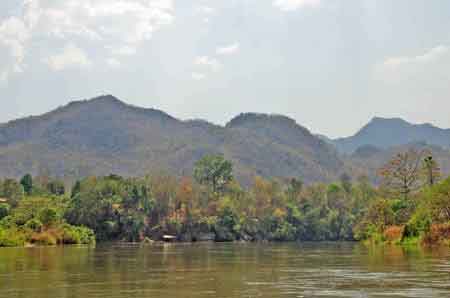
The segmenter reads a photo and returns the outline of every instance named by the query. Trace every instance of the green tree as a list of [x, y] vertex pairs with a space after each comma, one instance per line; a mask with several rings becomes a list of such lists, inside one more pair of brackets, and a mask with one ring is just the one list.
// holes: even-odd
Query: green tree
[[424, 195], [424, 202], [425, 206], [424, 209], [431, 211], [433, 218], [435, 222], [445, 223], [450, 221], [450, 177], [441, 182], [436, 184], [432, 187], [425, 190]]
[[214, 193], [222, 190], [233, 179], [232, 168], [232, 163], [224, 158], [222, 155], [207, 155], [203, 157], [203, 158], [196, 162], [194, 170], [194, 177], [198, 183], [209, 186]]
[[77, 194], [81, 192], [81, 184], [79, 180], [77, 180], [72, 188], [71, 192], [71, 196], [72, 198], [76, 196]]
[[45, 208], [40, 211], [39, 216], [41, 223], [46, 226], [51, 226], [56, 223], [61, 219], [61, 217], [58, 212], [55, 208], [49, 207], [50, 208]]
[[[76, 191], [70, 201], [65, 217], [70, 224], [86, 226], [94, 230], [98, 238], [104, 240], [119, 239], [125, 239], [129, 241], [135, 241], [143, 238], [146, 227], [150, 223], [151, 217], [155, 203], [151, 196], [150, 189], [143, 180], [130, 178], [126, 179], [117, 176], [99, 177], [93, 177], [87, 178], [80, 181], [79, 186], [80, 191]], [[161, 224], [159, 220], [156, 224]]]
[[29, 174], [25, 174], [20, 181], [20, 183], [23, 187], [25, 194], [30, 195], [32, 191], [33, 187], [33, 179], [31, 175]]
[[9, 204], [13, 207], [17, 206], [17, 205], [24, 195], [24, 190], [22, 185], [15, 180], [13, 179], [6, 179], [3, 184], [3, 194], [8, 200]]

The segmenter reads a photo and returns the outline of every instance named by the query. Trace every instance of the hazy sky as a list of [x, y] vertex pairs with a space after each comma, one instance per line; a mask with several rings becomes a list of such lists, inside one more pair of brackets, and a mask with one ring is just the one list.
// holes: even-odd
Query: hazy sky
[[74, 100], [89, 98], [102, 94], [112, 94], [131, 104], [161, 109], [179, 118], [200, 118], [222, 124], [240, 112], [262, 112], [288, 115], [313, 131], [334, 137], [352, 134], [374, 116], [401, 117], [414, 122], [431, 122], [442, 127], [450, 127], [450, 1], [445, 0], [0, 0], [0, 122], [31, 114], [39, 114]]

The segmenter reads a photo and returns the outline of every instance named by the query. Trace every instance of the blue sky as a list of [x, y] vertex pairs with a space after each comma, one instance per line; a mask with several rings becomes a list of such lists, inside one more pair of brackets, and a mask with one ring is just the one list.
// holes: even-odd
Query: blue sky
[[413, 122], [430, 122], [442, 127], [450, 127], [450, 1], [442, 0], [172, 0], [1, 0], [0, 8], [0, 123], [31, 114], [39, 114], [74, 100], [84, 99], [103, 94], [112, 94], [131, 104], [161, 109], [179, 118], [202, 118], [221, 125], [240, 112], [258, 112], [286, 114], [313, 131], [333, 137], [351, 135], [374, 116], [401, 117]]

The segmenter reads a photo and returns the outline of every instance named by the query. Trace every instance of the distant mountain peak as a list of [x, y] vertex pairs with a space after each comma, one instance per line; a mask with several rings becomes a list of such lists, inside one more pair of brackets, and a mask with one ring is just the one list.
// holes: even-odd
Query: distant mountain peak
[[106, 94], [108, 95], [102, 95], [91, 99], [88, 101], [95, 102], [103, 102], [114, 103], [118, 103], [126, 105], [127, 104], [120, 100], [116, 97], [110, 94]]
[[403, 119], [398, 117], [386, 117], [374, 116], [369, 123], [405, 123], [410, 124], [410, 123]]
[[372, 116], [372, 121], [399, 121], [406, 122], [403, 118], [397, 117], [388, 117], [378, 116], [374, 116], [373, 118]]
[[240, 126], [246, 123], [255, 122], [264, 122], [268, 124], [271, 123], [276, 123], [288, 125], [292, 126], [296, 126], [298, 125], [295, 120], [286, 116], [277, 114], [252, 113], [242, 113], [237, 116], [231, 119], [225, 126], [231, 128], [231, 127]]
[[352, 153], [359, 147], [367, 145], [373, 145], [385, 149], [396, 146], [405, 145], [417, 142], [425, 142], [434, 145], [450, 148], [450, 129], [442, 129], [433, 125], [428, 123], [422, 124], [413, 124], [401, 118], [392, 118], [374, 117], [369, 123], [362, 128], [353, 136], [345, 138], [341, 138], [333, 141], [340, 152]]
[[411, 127], [416, 125], [414, 124], [413, 124], [401, 118], [397, 117], [392, 117], [390, 118], [386, 117], [382, 117], [376, 116], [371, 119], [368, 123], [359, 130], [357, 134], [360, 133], [365, 130], [370, 129], [379, 129], [385, 127]]
[[62, 107], [71, 107], [80, 105], [85, 104], [94, 104], [101, 105], [105, 104], [112, 105], [117, 105], [128, 106], [128, 104], [122, 101], [113, 95], [107, 94], [108, 95], [103, 95], [95, 97], [91, 99], [80, 100], [74, 101], [69, 102], [66, 106]]
[[402, 118], [398, 117], [393, 117], [393, 118], [374, 116], [371, 120], [366, 126], [384, 124], [399, 124], [412, 127], [420, 127], [445, 130], [445, 129], [440, 128], [437, 126], [427, 122], [425, 123], [412, 123]]

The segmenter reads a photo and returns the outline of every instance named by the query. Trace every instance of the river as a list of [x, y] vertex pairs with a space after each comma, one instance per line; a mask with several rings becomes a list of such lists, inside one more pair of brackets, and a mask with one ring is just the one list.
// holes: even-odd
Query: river
[[158, 244], [145, 246], [128, 244], [100, 244], [95, 247], [74, 247], [0, 248], [0, 297], [54, 298], [76, 297], [87, 298], [146, 297], [159, 298], [184, 297], [188, 298], [209, 297], [356, 297], [450, 297], [450, 249], [445, 247], [429, 249], [407, 248], [392, 246], [369, 248], [357, 243], [324, 243], [284, 244], [199, 243], [195, 244]]

